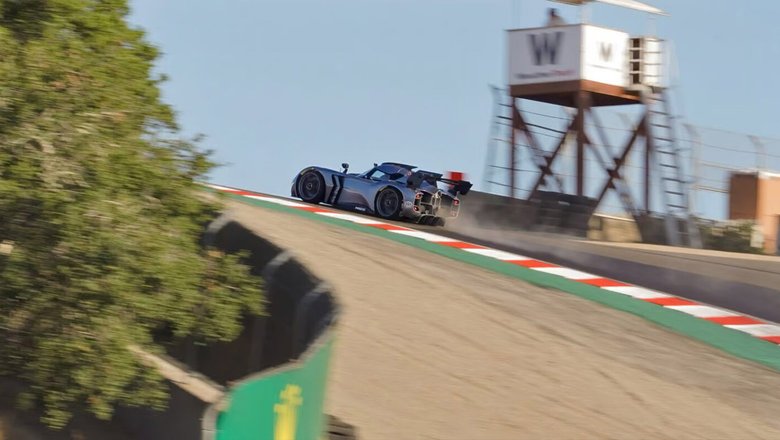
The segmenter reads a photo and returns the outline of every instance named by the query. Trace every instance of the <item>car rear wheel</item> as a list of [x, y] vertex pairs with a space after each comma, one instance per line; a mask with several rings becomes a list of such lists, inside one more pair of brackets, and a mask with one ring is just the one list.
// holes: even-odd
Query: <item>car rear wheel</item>
[[399, 192], [390, 188], [385, 188], [376, 196], [375, 209], [377, 215], [385, 219], [396, 219], [400, 213], [402, 200]]
[[318, 172], [314, 171], [307, 171], [298, 179], [298, 195], [305, 202], [317, 204], [323, 201], [325, 190], [324, 180]]

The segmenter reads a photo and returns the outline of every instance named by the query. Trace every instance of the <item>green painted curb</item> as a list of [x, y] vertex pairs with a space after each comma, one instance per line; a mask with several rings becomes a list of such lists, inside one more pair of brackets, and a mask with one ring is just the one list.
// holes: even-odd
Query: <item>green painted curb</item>
[[292, 214], [318, 221], [358, 231], [402, 243], [453, 259], [480, 267], [539, 286], [555, 289], [636, 315], [679, 333], [708, 344], [738, 357], [761, 364], [780, 372], [780, 349], [777, 345], [738, 331], [698, 318], [657, 305], [596, 287], [519, 266], [484, 256], [371, 227], [361, 225], [344, 220], [324, 216], [290, 207], [227, 193], [220, 193], [247, 204]]

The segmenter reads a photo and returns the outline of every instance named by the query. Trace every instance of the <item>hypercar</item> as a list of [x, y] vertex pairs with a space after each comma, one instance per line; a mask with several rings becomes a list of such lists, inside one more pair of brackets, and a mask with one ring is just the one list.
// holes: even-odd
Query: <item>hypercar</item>
[[[291, 195], [306, 202], [315, 204], [324, 203], [343, 209], [357, 211], [390, 220], [405, 219], [426, 225], [443, 226], [447, 218], [457, 217], [460, 209], [460, 196], [468, 193], [472, 186], [469, 181], [444, 178], [442, 174], [423, 170], [417, 170], [417, 166], [393, 162], [383, 162], [362, 173], [349, 173], [349, 163], [342, 163], [342, 171], [315, 166], [306, 167], [295, 176], [292, 182]], [[447, 187], [444, 189], [439, 188], [439, 183]]]

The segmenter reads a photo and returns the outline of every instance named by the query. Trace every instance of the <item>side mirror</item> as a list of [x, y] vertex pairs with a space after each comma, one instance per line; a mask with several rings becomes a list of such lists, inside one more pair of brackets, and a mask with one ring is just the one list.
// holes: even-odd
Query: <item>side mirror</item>
[[341, 166], [343, 169], [342, 173], [347, 173], [347, 172], [349, 168], [349, 164], [347, 163], [342, 163]]

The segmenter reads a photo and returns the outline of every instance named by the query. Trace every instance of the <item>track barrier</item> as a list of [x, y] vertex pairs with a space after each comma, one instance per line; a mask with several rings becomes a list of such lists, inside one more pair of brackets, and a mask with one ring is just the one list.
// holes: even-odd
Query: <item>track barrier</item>
[[245, 262], [264, 282], [265, 316], [245, 316], [242, 333], [232, 342], [199, 345], [189, 341], [180, 341], [167, 345], [167, 355], [159, 356], [141, 352], [167, 379], [171, 394], [167, 407], [164, 411], [142, 408], [119, 408], [116, 419], [134, 436], [145, 439], [266, 440], [320, 440], [328, 422], [323, 412], [327, 378], [339, 309], [330, 287], [307, 270], [294, 256], [235, 221], [221, 217], [210, 224], [203, 238], [204, 244], [229, 253], [248, 252]]

